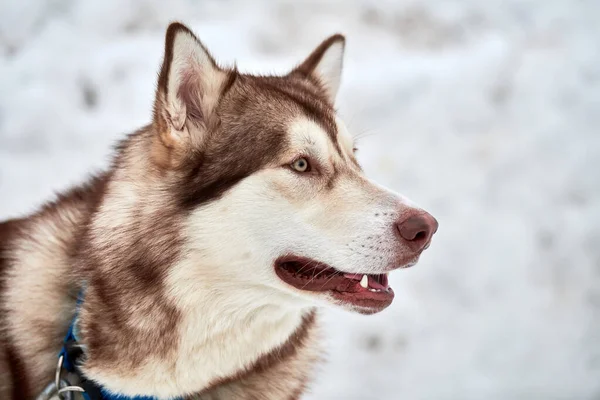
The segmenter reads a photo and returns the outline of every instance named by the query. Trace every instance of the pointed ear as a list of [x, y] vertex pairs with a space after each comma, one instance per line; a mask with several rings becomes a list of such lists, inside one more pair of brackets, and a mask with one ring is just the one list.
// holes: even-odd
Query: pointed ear
[[172, 23], [168, 28], [166, 34], [164, 60], [159, 76], [155, 102], [154, 121], [158, 131], [161, 144], [168, 150], [169, 158], [175, 153], [181, 154], [195, 145], [201, 145], [220, 95], [222, 85], [227, 80], [227, 72], [219, 68], [213, 58], [205, 47], [187, 27], [179, 23]]
[[317, 80], [323, 86], [331, 102], [334, 102], [340, 83], [343, 64], [343, 60], [345, 45], [345, 37], [340, 34], [335, 34], [324, 41], [297, 67], [291, 73]]

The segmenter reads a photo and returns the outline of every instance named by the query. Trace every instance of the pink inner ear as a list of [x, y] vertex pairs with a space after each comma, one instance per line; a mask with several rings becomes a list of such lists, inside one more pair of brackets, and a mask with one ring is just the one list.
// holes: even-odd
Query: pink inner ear
[[188, 68], [181, 72], [181, 82], [176, 95], [183, 101], [186, 107], [187, 118], [197, 125], [199, 125], [203, 122], [202, 101], [202, 84], [200, 75], [200, 71], [194, 68]]

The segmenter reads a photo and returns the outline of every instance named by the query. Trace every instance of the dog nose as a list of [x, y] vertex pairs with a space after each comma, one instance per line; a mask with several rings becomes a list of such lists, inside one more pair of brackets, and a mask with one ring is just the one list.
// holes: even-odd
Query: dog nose
[[424, 212], [409, 217], [401, 222], [397, 223], [396, 227], [402, 239], [410, 249], [416, 252], [422, 251], [430, 242], [433, 235], [438, 230], [438, 222], [431, 214]]

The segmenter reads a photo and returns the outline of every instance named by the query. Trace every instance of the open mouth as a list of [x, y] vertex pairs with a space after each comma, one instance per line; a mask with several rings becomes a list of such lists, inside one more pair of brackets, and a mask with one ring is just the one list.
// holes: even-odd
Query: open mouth
[[275, 261], [275, 271], [280, 279], [299, 290], [315, 292], [327, 292], [338, 301], [356, 306], [360, 309], [371, 312], [378, 312], [390, 305], [394, 297], [394, 291], [389, 287], [387, 274], [367, 274], [345, 273], [318, 261], [302, 257], [286, 256]]

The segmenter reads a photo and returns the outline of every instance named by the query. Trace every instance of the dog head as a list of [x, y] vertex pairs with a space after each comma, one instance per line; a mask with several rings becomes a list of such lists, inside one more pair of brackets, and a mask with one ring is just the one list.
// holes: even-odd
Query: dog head
[[430, 214], [412, 204], [405, 198], [376, 184], [365, 177], [355, 155], [353, 139], [334, 109], [334, 101], [340, 82], [345, 41], [343, 36], [335, 35], [324, 41], [298, 66], [285, 76], [254, 76], [218, 66], [205, 47], [187, 27], [176, 23], [168, 27], [164, 60], [157, 87], [152, 134], [147, 148], [152, 167], [161, 177], [160, 191], [183, 212], [181, 263], [168, 273], [172, 282], [193, 291], [204, 285], [214, 291], [235, 290], [263, 293], [265, 300], [290, 304], [333, 303], [364, 314], [378, 312], [391, 304], [394, 295], [386, 277], [389, 271], [414, 265], [437, 229], [437, 222]]

